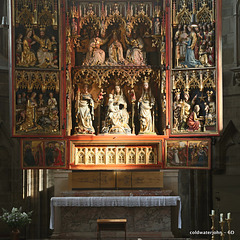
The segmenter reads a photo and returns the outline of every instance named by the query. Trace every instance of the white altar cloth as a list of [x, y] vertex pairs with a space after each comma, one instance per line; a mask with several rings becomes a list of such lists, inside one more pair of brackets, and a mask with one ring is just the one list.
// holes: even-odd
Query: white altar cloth
[[51, 206], [50, 225], [50, 229], [54, 229], [54, 207], [69, 207], [67, 206], [74, 207], [112, 207], [152, 207], [173, 206], [177, 206], [177, 202], [179, 201], [178, 226], [181, 230], [181, 200], [180, 196], [106, 196], [102, 197], [51, 197]]

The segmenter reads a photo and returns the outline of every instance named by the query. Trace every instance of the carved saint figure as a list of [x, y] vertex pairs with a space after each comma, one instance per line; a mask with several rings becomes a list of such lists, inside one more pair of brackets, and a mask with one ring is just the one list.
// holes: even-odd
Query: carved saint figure
[[76, 98], [75, 111], [76, 122], [75, 133], [78, 134], [93, 134], [95, 131], [92, 124], [92, 120], [94, 120], [94, 101], [91, 94], [89, 93], [89, 89], [87, 84], [85, 84], [83, 88], [83, 92], [81, 93], [79, 88], [78, 90]]
[[195, 105], [193, 110], [190, 115], [187, 122], [188, 128], [190, 130], [194, 130], [192, 131], [199, 130], [200, 126], [199, 115], [200, 107], [199, 105]]
[[139, 115], [140, 123], [140, 134], [144, 134], [155, 133], [154, 124], [154, 120], [152, 110], [155, 103], [155, 100], [151, 93], [151, 91], [149, 87], [149, 84], [146, 80], [143, 84], [143, 89], [142, 94], [138, 102], [138, 107], [140, 111]]
[[205, 108], [206, 115], [205, 118], [205, 124], [209, 126], [212, 126], [216, 124], [216, 108], [215, 101], [213, 99], [213, 92], [211, 91], [209, 91], [207, 92], [208, 96], [208, 104], [206, 104], [207, 110], [207, 112]]
[[181, 112], [182, 104], [180, 98], [180, 93], [181, 95], [180, 91], [177, 91], [175, 94], [175, 96], [173, 104], [173, 111], [174, 125], [173, 125], [175, 130], [178, 130], [181, 120]]
[[89, 48], [87, 53], [86, 58], [83, 64], [84, 65], [90, 66], [99, 65], [103, 65], [105, 61], [105, 53], [100, 47], [105, 44], [108, 40], [108, 38], [104, 40], [99, 37], [99, 31], [96, 31], [96, 36], [91, 39], [90, 41]]
[[188, 126], [187, 125], [187, 121], [190, 114], [190, 110], [192, 109], [195, 104], [195, 101], [197, 97], [197, 95], [195, 95], [191, 102], [190, 100], [190, 96], [188, 91], [185, 91], [184, 95], [184, 99], [182, 102], [182, 100], [180, 101], [181, 107], [180, 124], [180, 130], [186, 130]]
[[193, 68], [201, 66], [202, 64], [199, 60], [195, 59], [195, 54], [194, 52], [195, 46], [197, 42], [197, 36], [192, 27], [190, 26], [189, 25], [188, 29], [190, 33], [188, 39], [187, 37], [187, 41], [183, 43], [187, 46], [186, 50], [185, 61], [181, 63], [184, 66], [189, 68]]
[[109, 94], [108, 106], [108, 110], [106, 118], [106, 127], [104, 127], [103, 132], [105, 132], [113, 134], [129, 134], [131, 133], [131, 129], [128, 124], [129, 120], [129, 115], [127, 111], [127, 103], [122, 91], [119, 85], [115, 85], [115, 89], [113, 94]]
[[45, 31], [44, 30], [40, 30], [40, 37], [39, 37], [34, 33], [33, 37], [40, 45], [39, 49], [38, 49], [37, 53], [38, 63], [39, 61], [38, 67], [45, 68], [50, 67], [54, 67], [56, 68], [53, 63], [53, 53], [51, 52], [52, 48], [52, 44], [49, 38], [45, 35]]
[[24, 123], [20, 125], [20, 131], [25, 131], [27, 132], [31, 130], [35, 130], [43, 128], [41, 126], [37, 124], [37, 103], [35, 98], [37, 93], [33, 92], [27, 102], [26, 109], [26, 117]]
[[21, 60], [21, 56], [23, 49], [23, 35], [20, 33], [17, 38], [16, 41], [16, 61], [17, 65], [19, 64]]
[[55, 132], [59, 130], [59, 121], [58, 112], [57, 103], [58, 105], [56, 98], [53, 97], [53, 93], [51, 91], [49, 94], [50, 99], [49, 97], [48, 102], [49, 114], [49, 118], [51, 122], [52, 131]]
[[131, 47], [127, 50], [126, 57], [127, 61], [128, 61], [134, 65], [146, 65], [145, 63], [144, 54], [143, 56], [144, 43], [142, 39], [143, 38], [138, 37], [136, 31], [133, 31], [133, 36], [129, 41], [126, 37], [126, 43]]
[[32, 30], [28, 30], [26, 34], [26, 36], [23, 41], [23, 50], [21, 54], [21, 58], [19, 63], [18, 64], [18, 65], [26, 67], [31, 67], [35, 65], [36, 61], [36, 57], [34, 53], [31, 49], [32, 45], [36, 43], [36, 42], [32, 40]]
[[161, 23], [159, 19], [159, 18], [158, 16], [155, 20], [154, 25], [154, 34], [156, 35], [160, 35], [160, 31]]
[[114, 31], [113, 34], [113, 42], [110, 44], [109, 49], [109, 59], [107, 63], [109, 65], [126, 65], [127, 63], [123, 56], [123, 48], [121, 43], [118, 39], [117, 34], [118, 33]]

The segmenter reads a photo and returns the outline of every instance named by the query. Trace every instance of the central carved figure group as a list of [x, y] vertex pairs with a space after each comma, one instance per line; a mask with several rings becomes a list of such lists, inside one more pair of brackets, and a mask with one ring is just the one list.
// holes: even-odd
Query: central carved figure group
[[[103, 122], [103, 127], [101, 132], [105, 134], [131, 134], [132, 131], [129, 125], [129, 114], [127, 110], [127, 102], [122, 90], [119, 84], [116, 84], [113, 92], [109, 94], [108, 99], [107, 110], [105, 118]], [[75, 134], [94, 134], [95, 132], [93, 125], [94, 115], [94, 101], [92, 95], [88, 91], [88, 86], [89, 85], [85, 84], [82, 93], [79, 88], [75, 100], [75, 117], [76, 119]], [[139, 117], [140, 126], [140, 130], [139, 134], [155, 134], [154, 123], [154, 108], [155, 100], [150, 89], [149, 84], [146, 80], [143, 84], [142, 94], [138, 101]], [[131, 100], [134, 103], [136, 99], [134, 91], [133, 89], [130, 94]], [[101, 89], [99, 100], [103, 98], [103, 92]]]
[[[126, 52], [126, 59], [124, 58], [123, 49], [123, 45], [119, 39], [117, 31], [112, 31], [114, 32], [104, 39], [99, 37], [99, 31], [97, 30], [94, 35], [90, 40], [88, 51], [84, 60], [83, 65], [87, 66], [104, 65], [110, 65], [108, 66], [115, 65], [113, 66], [120, 65], [134, 65], [141, 66], [146, 65], [143, 51], [144, 47], [144, 43], [142, 38], [138, 36], [136, 31], [133, 31], [131, 38], [127, 38], [124, 34], [124, 39], [120, 39], [126, 43], [129, 47]], [[105, 58], [105, 53], [101, 46], [107, 43], [108, 41], [108, 53], [109, 57], [107, 61]]]

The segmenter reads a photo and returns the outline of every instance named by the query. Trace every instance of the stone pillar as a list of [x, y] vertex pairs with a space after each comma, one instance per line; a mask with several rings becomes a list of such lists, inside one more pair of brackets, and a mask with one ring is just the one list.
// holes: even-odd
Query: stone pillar
[[[68, 174], [72, 171], [62, 170], [56, 170], [54, 173], [54, 196], [56, 197], [61, 196], [61, 193], [69, 190], [68, 185]], [[57, 237], [60, 232], [61, 232], [61, 212], [60, 208], [56, 207], [54, 209], [54, 231], [52, 237]]]

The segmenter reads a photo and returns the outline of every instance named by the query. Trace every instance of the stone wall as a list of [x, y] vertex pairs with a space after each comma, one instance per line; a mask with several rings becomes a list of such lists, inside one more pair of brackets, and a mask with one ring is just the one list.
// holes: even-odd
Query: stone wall
[[[216, 147], [213, 150], [213, 166], [214, 166], [212, 178], [212, 191], [213, 207], [217, 212], [217, 217], [219, 221], [219, 213], [224, 213], [225, 217], [227, 212], [232, 212], [232, 228], [235, 233], [232, 237], [232, 240], [236, 240], [240, 238], [240, 230], [239, 226], [240, 218], [239, 206], [240, 198], [240, 148], [239, 141], [240, 137], [239, 133], [240, 129], [240, 88], [234, 79], [234, 75], [231, 69], [237, 67], [236, 62], [237, 64], [236, 31], [236, 10], [237, 0], [222, 0], [222, 38], [223, 50], [222, 54], [223, 58], [223, 79], [224, 115], [224, 130], [221, 137], [217, 139]], [[216, 224], [217, 229], [221, 229], [218, 223]], [[227, 229], [226, 224], [224, 229]]]

